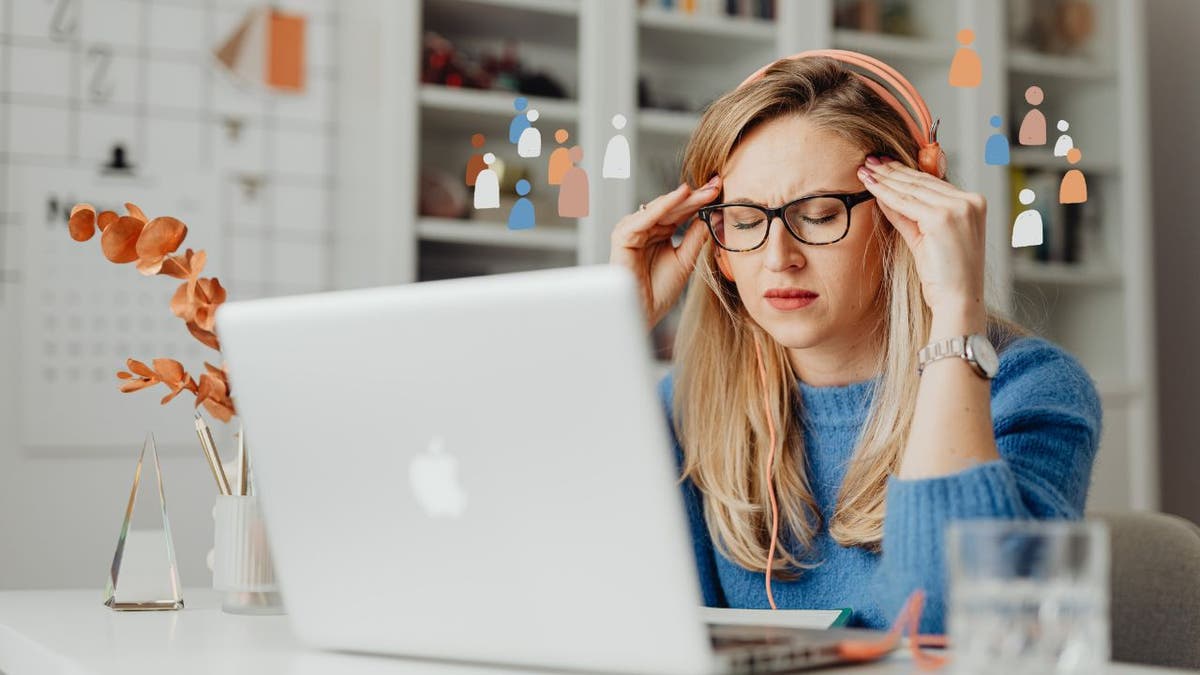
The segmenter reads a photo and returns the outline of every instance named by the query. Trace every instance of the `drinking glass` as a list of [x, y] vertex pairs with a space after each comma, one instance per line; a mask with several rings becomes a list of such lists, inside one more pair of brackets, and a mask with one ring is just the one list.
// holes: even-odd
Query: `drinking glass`
[[1099, 521], [974, 520], [951, 523], [947, 533], [949, 592], [948, 624], [954, 672], [981, 675], [994, 673], [1065, 674], [1101, 672], [1110, 657], [1109, 608], [1109, 549], [1107, 528]]

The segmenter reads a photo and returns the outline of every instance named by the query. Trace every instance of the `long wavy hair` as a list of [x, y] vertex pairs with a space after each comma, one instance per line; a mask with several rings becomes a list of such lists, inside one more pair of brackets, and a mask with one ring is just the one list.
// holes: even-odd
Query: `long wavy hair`
[[[704, 514], [713, 541], [725, 557], [751, 571], [766, 571], [771, 515], [767, 484], [773, 481], [778, 497], [782, 541], [789, 539], [806, 553], [823, 522], [807, 477], [797, 381], [785, 349], [752, 319], [741, 302], [735, 285], [718, 274], [714, 257], [717, 249], [710, 240], [701, 255], [685, 299], [675, 345], [674, 416], [677, 436], [685, 453], [682, 480], [691, 479], [704, 495]], [[875, 242], [882, 254], [882, 280], [874, 303], [879, 309], [875, 333], [881, 341], [873, 399], [827, 527], [838, 544], [880, 550], [887, 478], [897, 470], [913, 416], [918, 385], [917, 352], [928, 340], [931, 314], [924, 302], [914, 260], [906, 244], [872, 200]], [[707, 107], [684, 152], [682, 178], [697, 186], [721, 172], [740, 140], [755, 127], [782, 116], [799, 115], [817, 127], [837, 134], [870, 154], [887, 155], [915, 168], [918, 147], [899, 114], [852, 73], [831, 59], [778, 60], [756, 81], [726, 94]], [[769, 409], [777, 432], [774, 469], [767, 475], [768, 433], [755, 354], [755, 341], [762, 345]], [[771, 576], [789, 580], [819, 563], [781, 547]], [[998, 349], [1024, 330], [988, 311], [988, 331]]]

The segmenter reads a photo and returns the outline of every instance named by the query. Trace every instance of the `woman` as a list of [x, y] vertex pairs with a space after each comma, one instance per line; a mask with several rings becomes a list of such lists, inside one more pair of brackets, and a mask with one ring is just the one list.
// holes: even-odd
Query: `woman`
[[[921, 631], [943, 633], [945, 606], [944, 526], [954, 518], [1081, 518], [1100, 431], [1100, 405], [1092, 381], [1076, 361], [1059, 348], [991, 314], [984, 304], [985, 199], [917, 169], [919, 142], [900, 110], [837, 60], [808, 57], [780, 60], [708, 107], [685, 150], [682, 185], [622, 219], [613, 230], [611, 262], [631, 269], [639, 281], [649, 325], [657, 325], [695, 274], [683, 307], [673, 370], [660, 385], [677, 452], [704, 601], [712, 607], [853, 608], [851, 625], [885, 628], [914, 588], [928, 594]], [[963, 352], [962, 337], [968, 335], [974, 358], [926, 358]], [[678, 248], [670, 240], [679, 225], [691, 220]]]

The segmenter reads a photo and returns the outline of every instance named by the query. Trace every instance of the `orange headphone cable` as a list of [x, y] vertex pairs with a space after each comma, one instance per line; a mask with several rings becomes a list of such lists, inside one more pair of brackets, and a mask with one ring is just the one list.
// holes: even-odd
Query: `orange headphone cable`
[[[922, 646], [946, 647], [947, 643], [946, 635], [919, 634], [919, 625], [925, 598], [924, 591], [918, 588], [910, 595], [888, 633], [878, 639], [845, 640], [839, 646], [840, 654], [852, 660], [872, 660], [883, 656], [894, 647], [903, 633], [907, 629], [914, 660], [923, 670], [934, 669], [945, 666], [946, 656], [930, 654], [921, 650]], [[763, 392], [763, 403], [768, 429], [770, 448], [768, 455], [767, 486], [772, 512], [772, 527], [765, 576], [765, 590], [771, 609], [777, 610], [771, 586], [771, 576], [774, 555], [778, 539], [779, 513], [772, 475], [776, 436], [767, 393], [766, 375], [761, 353], [760, 343], [756, 334], [755, 341], [757, 365]]]
[[768, 601], [772, 610], [777, 609], [771, 587], [771, 576], [773, 565], [773, 560], [778, 538], [779, 514], [772, 473], [776, 446], [776, 435], [768, 399], [765, 369], [762, 358], [760, 344], [756, 334], [755, 339], [755, 345], [758, 370], [762, 387], [763, 403], [769, 435], [769, 449], [766, 481], [772, 513], [771, 536], [765, 573], [765, 588]]

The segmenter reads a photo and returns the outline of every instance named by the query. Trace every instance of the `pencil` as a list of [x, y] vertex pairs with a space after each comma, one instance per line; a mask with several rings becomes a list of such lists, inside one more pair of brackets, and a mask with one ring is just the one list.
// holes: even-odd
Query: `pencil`
[[244, 433], [244, 427], [240, 427], [238, 434], [238, 452], [237, 456], [238, 468], [237, 494], [241, 496], [248, 496], [248, 458], [246, 452]]
[[231, 495], [231, 490], [226, 476], [209, 427], [197, 411], [195, 415], [195, 425], [200, 442], [221, 495]]

